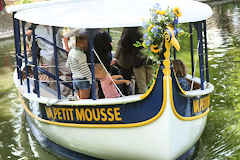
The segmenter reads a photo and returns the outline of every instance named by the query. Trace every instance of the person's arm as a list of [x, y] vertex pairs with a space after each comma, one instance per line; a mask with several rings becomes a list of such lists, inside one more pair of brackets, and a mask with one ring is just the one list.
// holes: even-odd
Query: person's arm
[[69, 43], [68, 45], [69, 38], [65, 37], [63, 39], [65, 48], [68, 53], [70, 50]]
[[131, 81], [127, 80], [117, 80], [113, 79], [114, 83], [117, 84], [124, 84], [128, 85], [132, 82]]
[[29, 54], [30, 50], [31, 52], [30, 43], [32, 43], [32, 30], [30, 29], [29, 28], [26, 32], [26, 49]]
[[95, 78], [97, 79], [101, 79], [105, 78], [106, 75], [103, 73], [99, 72], [95, 72]]
[[123, 76], [121, 75], [112, 75], [112, 77], [111, 75], [112, 79], [116, 80], [119, 79], [123, 79]]

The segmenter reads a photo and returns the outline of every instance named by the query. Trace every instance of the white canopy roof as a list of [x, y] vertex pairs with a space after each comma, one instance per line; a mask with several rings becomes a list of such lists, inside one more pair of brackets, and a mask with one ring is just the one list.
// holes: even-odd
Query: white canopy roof
[[169, 5], [170, 8], [179, 7], [182, 15], [179, 19], [180, 23], [200, 21], [208, 18], [212, 15], [212, 11], [210, 7], [206, 4], [199, 2], [191, 0], [55, 0], [53, 1], [41, 2], [23, 5], [8, 7], [7, 10], [9, 12], [17, 12], [14, 17], [20, 20], [33, 23], [38, 24], [53, 26], [65, 27], [78, 28], [106, 28], [134, 26], [141, 26], [144, 19], [148, 18], [150, 13], [148, 9], [152, 8], [155, 3], [159, 3], [162, 9], [166, 9]]

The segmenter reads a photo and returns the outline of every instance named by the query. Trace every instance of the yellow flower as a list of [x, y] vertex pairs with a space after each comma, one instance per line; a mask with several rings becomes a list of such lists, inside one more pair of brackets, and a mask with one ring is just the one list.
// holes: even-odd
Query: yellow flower
[[142, 46], [145, 48], [147, 48], [145, 41], [144, 43], [143, 41]]
[[182, 14], [179, 8], [177, 7], [176, 6], [173, 10], [173, 13], [178, 17], [180, 17]]
[[160, 48], [158, 48], [158, 45], [151, 45], [150, 48], [153, 53], [156, 53], [160, 52]]
[[154, 26], [155, 25], [150, 25], [147, 30], [149, 31], [147, 32], [151, 32], [151, 30]]
[[156, 9], [156, 14], [163, 15], [165, 15], [166, 11], [162, 10], [163, 11], [157, 10]]

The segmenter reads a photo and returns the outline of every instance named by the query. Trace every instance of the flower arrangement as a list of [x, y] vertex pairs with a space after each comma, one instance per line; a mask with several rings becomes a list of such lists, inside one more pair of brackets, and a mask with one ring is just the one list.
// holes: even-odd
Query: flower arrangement
[[164, 33], [166, 30], [167, 26], [174, 27], [177, 32], [176, 27], [178, 27], [178, 19], [182, 14], [179, 8], [178, 7], [172, 8], [174, 9], [167, 8], [166, 10], [162, 10], [159, 4], [157, 2], [151, 10], [150, 8], [151, 17], [148, 21], [144, 21], [143, 28], [144, 26], [144, 31], [143, 42], [137, 42], [136, 46], [141, 46], [147, 49], [147, 56], [152, 60], [155, 62], [159, 62], [160, 58], [161, 49], [161, 45], [163, 41], [164, 37]]

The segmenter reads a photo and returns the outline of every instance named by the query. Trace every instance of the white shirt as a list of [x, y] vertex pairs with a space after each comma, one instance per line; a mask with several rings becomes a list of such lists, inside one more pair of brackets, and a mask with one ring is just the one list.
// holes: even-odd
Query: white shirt
[[78, 49], [71, 49], [68, 55], [68, 57], [67, 61], [66, 66], [69, 67], [72, 73], [73, 80], [74, 79], [81, 78], [87, 78], [91, 84], [92, 80], [92, 76], [89, 68], [87, 62], [87, 58], [85, 54], [82, 50]]

